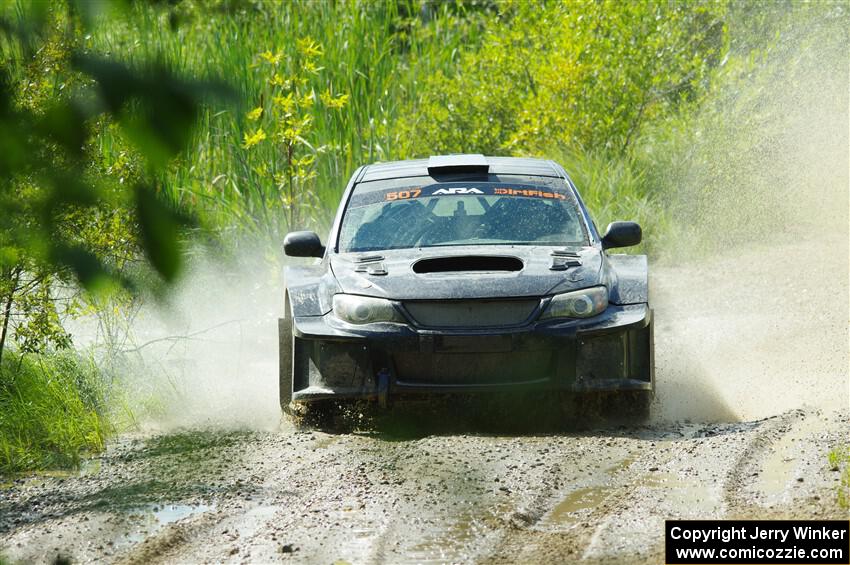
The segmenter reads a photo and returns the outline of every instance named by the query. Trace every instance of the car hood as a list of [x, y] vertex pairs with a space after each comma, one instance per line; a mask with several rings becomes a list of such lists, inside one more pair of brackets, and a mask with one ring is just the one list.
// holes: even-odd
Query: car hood
[[602, 261], [601, 251], [593, 247], [482, 246], [478, 245], [378, 251], [380, 252], [334, 254], [330, 259], [331, 269], [343, 293], [389, 298], [398, 300], [523, 297], [548, 295], [592, 286], [599, 284]]

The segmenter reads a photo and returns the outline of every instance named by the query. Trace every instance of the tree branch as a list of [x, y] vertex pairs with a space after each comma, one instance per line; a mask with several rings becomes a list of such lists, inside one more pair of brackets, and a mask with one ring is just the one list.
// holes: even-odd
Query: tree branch
[[132, 353], [137, 352], [146, 347], [154, 344], [169, 341], [176, 341], [186, 339], [190, 339], [226, 325], [234, 323], [238, 323], [247, 320], [243, 318], [243, 319], [228, 320], [205, 329], [182, 335], [168, 336], [151, 340], [134, 348], [123, 350], [124, 353]]

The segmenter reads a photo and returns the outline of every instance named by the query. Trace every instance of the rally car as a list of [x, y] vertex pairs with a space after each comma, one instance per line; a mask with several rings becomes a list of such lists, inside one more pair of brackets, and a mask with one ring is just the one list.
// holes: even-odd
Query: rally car
[[290, 266], [285, 269], [285, 313], [279, 321], [280, 403], [286, 413], [295, 408], [333, 410], [353, 401], [369, 401], [379, 407], [414, 396], [542, 391], [574, 400], [594, 396], [637, 418], [646, 418], [654, 392], [653, 329], [648, 293], [646, 255], [609, 253], [610, 249], [638, 245], [642, 229], [634, 222], [612, 222], [601, 236], [572, 181], [561, 166], [550, 160], [459, 155], [365, 165], [354, 173], [345, 190], [325, 246], [315, 232], [292, 232], [285, 237], [284, 250], [288, 256], [317, 258], [310, 266]]

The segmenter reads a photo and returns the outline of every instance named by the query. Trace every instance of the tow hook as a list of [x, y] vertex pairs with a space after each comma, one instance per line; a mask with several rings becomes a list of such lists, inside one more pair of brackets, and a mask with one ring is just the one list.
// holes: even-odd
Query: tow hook
[[388, 368], [382, 368], [378, 373], [377, 378], [378, 404], [381, 409], [386, 409], [388, 406], [388, 398], [390, 375]]

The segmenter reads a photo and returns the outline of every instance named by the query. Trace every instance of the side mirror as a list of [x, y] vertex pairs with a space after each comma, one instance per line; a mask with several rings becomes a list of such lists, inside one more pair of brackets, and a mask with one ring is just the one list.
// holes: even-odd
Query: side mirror
[[602, 239], [602, 243], [603, 249], [626, 247], [637, 245], [642, 241], [642, 230], [639, 224], [634, 222], [622, 221], [617, 221], [609, 224]]
[[315, 232], [309, 231], [289, 232], [284, 239], [284, 251], [287, 256], [296, 257], [316, 257], [321, 258], [324, 254], [325, 248], [321, 243], [319, 236]]

